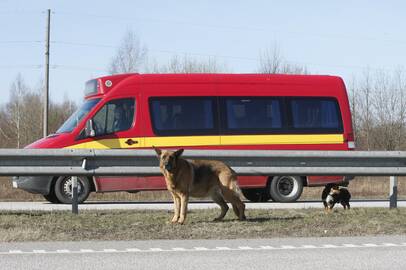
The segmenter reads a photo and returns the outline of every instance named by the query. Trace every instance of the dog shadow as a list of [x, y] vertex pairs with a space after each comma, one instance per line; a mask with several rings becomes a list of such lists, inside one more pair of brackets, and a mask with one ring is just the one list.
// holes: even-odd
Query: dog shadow
[[274, 221], [288, 221], [301, 220], [305, 218], [301, 216], [293, 216], [291, 217], [252, 217], [254, 218], [247, 217], [245, 220], [241, 221], [237, 220], [239, 219], [231, 219], [217, 220], [213, 220], [209, 222], [211, 223], [222, 223], [239, 222], [258, 223], [262, 223]]

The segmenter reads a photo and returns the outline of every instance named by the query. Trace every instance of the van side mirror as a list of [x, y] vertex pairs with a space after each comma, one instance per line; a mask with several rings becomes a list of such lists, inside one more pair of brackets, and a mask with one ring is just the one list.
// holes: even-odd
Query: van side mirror
[[95, 137], [96, 133], [93, 125], [93, 121], [94, 120], [90, 119], [86, 122], [85, 131], [86, 138], [87, 137]]

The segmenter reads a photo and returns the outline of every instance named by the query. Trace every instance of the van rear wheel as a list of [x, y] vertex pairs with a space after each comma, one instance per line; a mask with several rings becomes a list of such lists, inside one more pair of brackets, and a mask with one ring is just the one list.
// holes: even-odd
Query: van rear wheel
[[303, 182], [300, 176], [275, 176], [272, 180], [268, 185], [268, 189], [271, 197], [274, 201], [281, 202], [295, 202], [301, 195], [303, 191]]
[[[72, 176], [61, 176], [56, 180], [55, 185], [55, 189], [54, 187], [56, 198], [62, 203], [67, 204], [71, 204], [72, 202]], [[83, 203], [88, 197], [90, 193], [90, 184], [88, 178], [84, 177], [78, 177], [78, 203]]]

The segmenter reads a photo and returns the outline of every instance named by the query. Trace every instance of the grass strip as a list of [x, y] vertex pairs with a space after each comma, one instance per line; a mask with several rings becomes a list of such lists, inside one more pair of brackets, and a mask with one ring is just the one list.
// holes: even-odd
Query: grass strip
[[348, 211], [337, 209], [331, 213], [326, 213], [320, 209], [276, 210], [247, 210], [247, 221], [239, 222], [230, 210], [223, 222], [216, 222], [212, 221], [220, 209], [198, 210], [190, 211], [185, 225], [167, 224], [172, 215], [170, 211], [129, 211], [81, 211], [79, 215], [73, 215], [68, 211], [43, 212], [37, 211], [0, 212], [0, 242], [45, 241], [128, 240], [171, 239], [219, 239], [252, 238], [299, 237], [356, 236], [402, 234], [406, 234], [406, 209], [402, 208], [391, 210], [384, 208], [355, 208]]

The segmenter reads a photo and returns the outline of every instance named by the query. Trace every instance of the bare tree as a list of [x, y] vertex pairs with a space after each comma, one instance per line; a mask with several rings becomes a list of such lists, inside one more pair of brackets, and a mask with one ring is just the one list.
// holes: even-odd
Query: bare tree
[[128, 30], [123, 39], [115, 55], [110, 62], [109, 71], [111, 74], [139, 72], [140, 69], [145, 60], [147, 53], [146, 47], [141, 44], [140, 40], [136, 34], [132, 31]]
[[11, 130], [14, 130], [15, 134], [16, 142], [16, 148], [20, 148], [21, 144], [22, 130], [22, 126], [24, 114], [24, 95], [27, 93], [28, 89], [23, 79], [21, 74], [18, 74], [14, 82], [12, 83], [10, 91], [11, 93], [10, 98], [10, 102], [7, 107], [9, 113], [8, 120], [9, 118], [9, 123], [12, 127]]
[[260, 53], [260, 57], [259, 70], [260, 73], [271, 74], [308, 74], [307, 67], [299, 65], [290, 63], [284, 59], [280, 51], [279, 47], [275, 45], [272, 49], [268, 49]]
[[363, 82], [354, 91], [356, 96], [357, 104], [359, 108], [359, 123], [358, 122], [359, 129], [357, 135], [359, 139], [364, 138], [364, 140], [360, 140], [360, 145], [362, 149], [369, 150], [371, 149], [371, 144], [370, 140], [372, 121], [373, 118], [372, 113], [371, 97], [372, 93], [371, 78], [370, 72], [368, 69], [364, 74]]
[[77, 107], [76, 103], [75, 103], [71, 100], [69, 100], [65, 95], [65, 97], [62, 103], [57, 103], [51, 102], [50, 107], [49, 129], [51, 133], [55, 132], [66, 120], [71, 115], [76, 111]]
[[[25, 84], [24, 80], [21, 74], [19, 74], [11, 85], [10, 90], [11, 93], [9, 102], [0, 107], [0, 147], [7, 148], [21, 148], [34, 141], [42, 137], [42, 101], [40, 88], [33, 90]], [[54, 131], [63, 122], [68, 118], [76, 108], [75, 104], [67, 99], [61, 104], [50, 102], [50, 130]]]
[[[378, 71], [372, 74], [370, 71], [365, 72], [361, 83], [355, 83], [351, 92], [352, 97], [355, 101], [352, 107], [353, 115], [356, 130], [357, 148], [365, 150], [402, 150], [406, 149], [406, 139], [404, 135], [406, 134], [406, 113], [405, 94], [406, 88], [404, 70], [399, 70], [392, 74], [382, 71]], [[354, 113], [355, 108], [357, 113]]]
[[155, 62], [148, 69], [149, 72], [154, 73], [217, 73], [226, 72], [227, 68], [225, 64], [221, 64], [214, 58], [210, 58], [203, 60], [201, 60], [184, 55], [183, 57], [176, 55], [174, 55], [167, 64], [160, 65]]

